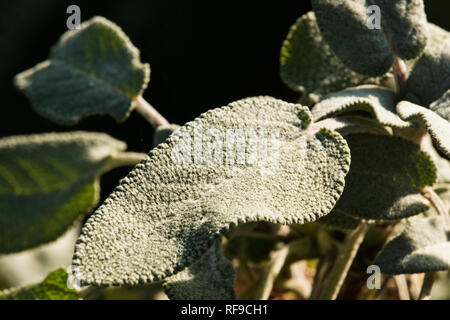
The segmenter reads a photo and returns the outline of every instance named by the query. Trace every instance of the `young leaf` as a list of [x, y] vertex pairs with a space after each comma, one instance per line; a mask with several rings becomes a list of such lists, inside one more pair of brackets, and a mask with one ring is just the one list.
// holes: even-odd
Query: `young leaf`
[[428, 218], [418, 218], [412, 219], [402, 233], [387, 243], [377, 256], [373, 264], [378, 265], [384, 274], [403, 274], [420, 273], [445, 270], [450, 270], [450, 233], [444, 229], [444, 222], [441, 217], [432, 217]]
[[357, 111], [365, 111], [371, 113], [373, 117], [383, 126], [397, 127], [402, 128], [411, 126], [411, 124], [400, 119], [396, 113], [395, 109], [396, 100], [395, 93], [386, 88], [372, 85], [365, 85], [347, 89], [342, 91], [326, 95], [322, 100], [313, 107], [312, 112], [314, 121], [348, 112]]
[[428, 106], [434, 101], [440, 98], [450, 87], [450, 33], [433, 24], [429, 23], [428, 28], [429, 39], [423, 54], [414, 65], [406, 84], [406, 91], [413, 94], [420, 99], [421, 105]]
[[419, 146], [407, 140], [398, 137], [367, 134], [355, 134], [346, 137], [351, 153], [352, 160], [349, 173], [346, 177], [345, 189], [335, 208], [355, 218], [369, 220], [386, 220], [399, 219], [421, 213], [428, 209], [428, 202], [421, 194], [421, 188], [433, 185], [437, 178], [436, 168], [429, 155], [420, 150]]
[[420, 55], [424, 49], [427, 42], [427, 20], [424, 8], [423, 0], [396, 0], [394, 3], [390, 0], [368, 0], [368, 4], [373, 4], [379, 6], [381, 15], [381, 24], [383, 31], [386, 35], [393, 53], [397, 56], [404, 59], [412, 59]]
[[311, 3], [316, 16], [318, 25], [323, 36], [333, 51], [342, 61], [347, 66], [358, 73], [370, 76], [379, 76], [387, 72], [394, 62], [394, 57], [386, 40], [381, 29], [369, 29], [367, 25], [368, 20], [366, 0], [312, 0]]
[[56, 133], [9, 137], [0, 139], [0, 253], [9, 253], [23, 250], [55, 240], [65, 232], [81, 214], [86, 213], [95, 206], [99, 198], [99, 188], [98, 177], [107, 164], [110, 156], [126, 148], [126, 144], [105, 134], [81, 132]]
[[169, 298], [173, 300], [235, 300], [234, 283], [235, 273], [232, 263], [224, 256], [221, 244], [218, 239], [213, 246], [195, 263], [186, 269], [168, 278], [164, 283], [164, 290]]
[[49, 274], [41, 283], [26, 287], [9, 290], [0, 293], [0, 300], [79, 300], [80, 298], [76, 291], [67, 287], [68, 273], [63, 269], [58, 269]]
[[357, 85], [363, 83], [378, 83], [380, 79], [374, 78], [370, 78], [356, 73], [344, 65], [337, 56], [333, 53], [328, 45], [323, 39], [316, 22], [315, 13], [309, 12], [300, 17], [291, 28], [281, 49], [281, 55], [280, 59], [281, 65], [280, 70], [282, 79], [287, 86], [296, 91], [306, 94], [311, 94], [320, 95], [341, 90], [345, 88]]
[[450, 158], [450, 123], [446, 120], [440, 117], [437, 113], [425, 108], [407, 101], [401, 101], [397, 106], [397, 113], [405, 121], [417, 122], [425, 126], [426, 129], [429, 133], [435, 144], [444, 155]]
[[78, 30], [70, 30], [63, 34], [58, 43], [52, 48], [49, 59], [16, 76], [15, 85], [27, 95], [37, 113], [57, 123], [70, 125], [78, 122], [81, 118], [94, 114], [108, 114], [112, 116], [118, 121], [124, 121], [128, 116], [132, 108], [133, 99], [142, 94], [148, 83], [150, 70], [148, 64], [142, 64], [139, 60], [139, 51], [135, 48], [122, 30], [115, 24], [102, 17], [95, 17], [83, 23]]
[[349, 167], [349, 151], [344, 139], [338, 134], [329, 130], [310, 131], [306, 129], [311, 120], [311, 115], [307, 107], [287, 103], [270, 97], [257, 97], [237, 101], [225, 107], [211, 110], [176, 131], [163, 143], [150, 152], [149, 158], [137, 165], [96, 212], [89, 219], [83, 228], [76, 247], [73, 263], [79, 267], [81, 280], [85, 283], [96, 284], [131, 284], [155, 281], [166, 278], [191, 265], [211, 246], [215, 238], [241, 223], [261, 220], [286, 224], [314, 221], [330, 211], [343, 190], [344, 178]]

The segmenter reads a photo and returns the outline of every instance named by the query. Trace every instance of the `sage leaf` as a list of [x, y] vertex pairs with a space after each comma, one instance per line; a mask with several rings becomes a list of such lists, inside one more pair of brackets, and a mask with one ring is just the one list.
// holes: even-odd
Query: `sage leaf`
[[387, 243], [377, 256], [374, 263], [380, 267], [382, 273], [387, 274], [403, 274], [420, 273], [445, 270], [450, 270], [450, 233], [444, 229], [444, 222], [441, 217], [430, 217], [428, 218], [418, 218], [412, 219], [407, 224], [404, 231]]
[[421, 189], [425, 186], [432, 186], [437, 178], [436, 168], [430, 156], [426, 153], [420, 150], [419, 146], [403, 138], [383, 135], [363, 134], [354, 134], [346, 137], [351, 153], [352, 160], [350, 170], [346, 178], [345, 190], [334, 208], [357, 219], [372, 220], [390, 220], [403, 218], [424, 212], [429, 208], [428, 201], [421, 195]]
[[314, 106], [312, 110], [313, 120], [316, 121], [329, 117], [353, 111], [364, 111], [369, 112], [372, 116], [380, 125], [394, 127], [402, 128], [411, 126], [411, 124], [402, 120], [396, 113], [396, 97], [394, 92], [386, 88], [372, 85], [364, 85], [353, 88], [346, 89], [341, 91], [324, 96], [322, 100]]
[[333, 52], [323, 38], [317, 25], [316, 18], [314, 12], [308, 12], [300, 17], [291, 28], [281, 48], [280, 66], [281, 77], [285, 84], [292, 89], [301, 93], [320, 96], [324, 94], [337, 91], [363, 83], [379, 83], [379, 78], [372, 78], [358, 74], [347, 67], [340, 60]]
[[419, 99], [421, 105], [428, 106], [434, 101], [440, 98], [450, 87], [450, 33], [433, 24], [429, 23], [428, 28], [429, 38], [425, 49], [422, 55], [414, 65], [406, 83], [406, 91]]
[[[195, 263], [211, 246], [216, 238], [241, 223], [262, 220], [281, 224], [304, 223], [316, 220], [330, 211], [341, 194], [350, 160], [348, 147], [343, 138], [335, 132], [325, 129], [314, 132], [307, 130], [311, 115], [307, 107], [288, 103], [269, 97], [256, 97], [237, 101], [225, 107], [211, 110], [176, 131], [163, 143], [150, 152], [148, 158], [136, 166], [103, 204], [88, 220], [82, 230], [76, 246], [73, 264], [78, 266], [81, 282], [98, 285], [131, 284], [159, 281], [172, 275]], [[254, 152], [258, 144], [262, 151]]]
[[450, 123], [434, 112], [421, 106], [405, 101], [401, 101], [397, 106], [397, 113], [403, 120], [407, 121], [416, 122], [424, 126], [430, 135], [433, 141], [440, 151], [442, 151], [447, 158], [450, 158]]
[[99, 184], [98, 177], [109, 164], [109, 160], [112, 155], [127, 148], [125, 144], [105, 134], [82, 132], [72, 132], [68, 133], [56, 133], [15, 136], [0, 139], [0, 253], [8, 253], [20, 251], [55, 240], [65, 232], [81, 214], [88, 213], [97, 203], [99, 199]]
[[59, 124], [72, 125], [77, 123], [81, 118], [94, 114], [109, 114], [118, 121], [123, 121], [127, 118], [133, 107], [133, 100], [141, 94], [148, 84], [150, 70], [148, 64], [142, 64], [139, 60], [139, 51], [135, 48], [122, 30], [115, 24], [102, 17], [95, 17], [83, 23], [78, 30], [70, 30], [63, 34], [57, 44], [52, 48], [49, 59], [37, 65], [33, 68], [18, 74], [15, 79], [15, 85], [27, 95], [35, 111], [44, 117]]
[[69, 289], [67, 286], [68, 274], [64, 269], [59, 269], [50, 273], [41, 283], [21, 288], [10, 289], [2, 292], [0, 292], [0, 300], [79, 300], [80, 298], [77, 292], [73, 289]]
[[350, 1], [344, 0], [311, 0], [312, 7], [316, 15], [318, 25], [322, 35], [333, 51], [341, 60], [344, 64], [356, 72], [370, 76], [379, 76], [387, 72], [391, 67], [394, 61], [394, 57], [387, 41], [384, 37], [381, 29], [374, 28], [370, 30], [367, 26], [368, 18], [367, 11], [367, 0], [354, 0]]
[[220, 241], [216, 240], [215, 244], [195, 263], [188, 268], [168, 278], [163, 285], [165, 292], [170, 299], [175, 300], [235, 300], [234, 283], [235, 273], [232, 263], [224, 255]]
[[162, 125], [156, 128], [154, 134], [153, 142], [155, 147], [161, 143], [165, 142], [170, 135], [177, 129], [181, 126], [174, 124], [170, 124], [168, 125]]
[[331, 213], [316, 221], [330, 228], [339, 230], [344, 231], [348, 231], [356, 229], [360, 223], [360, 220], [346, 214], [345, 212], [335, 208]]
[[437, 100], [433, 102], [430, 106], [430, 109], [435, 112], [440, 116], [448, 121], [450, 121], [450, 89], [449, 89]]
[[382, 29], [388, 39], [392, 52], [397, 56], [404, 59], [412, 59], [420, 55], [424, 49], [427, 42], [427, 20], [425, 12], [423, 0], [397, 0], [394, 2], [390, 0], [368, 0], [368, 4], [372, 4], [377, 5], [380, 9]]

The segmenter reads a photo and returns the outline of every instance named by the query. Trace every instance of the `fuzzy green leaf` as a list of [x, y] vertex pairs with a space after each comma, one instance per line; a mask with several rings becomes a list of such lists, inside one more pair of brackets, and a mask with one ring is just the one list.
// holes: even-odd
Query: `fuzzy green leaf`
[[[311, 120], [311, 115], [307, 107], [288, 103], [269, 97], [257, 97], [237, 101], [225, 107], [211, 110], [174, 132], [167, 141], [151, 151], [148, 158], [136, 166], [104, 203], [89, 219], [83, 228], [76, 247], [73, 263], [79, 267], [80, 278], [84, 283], [97, 284], [131, 284], [161, 280], [193, 264], [213, 243], [214, 239], [240, 223], [262, 220], [281, 224], [302, 223], [316, 220], [330, 211], [341, 194], [350, 159], [347, 144], [338, 133], [328, 130], [311, 131], [306, 129]], [[256, 145], [266, 150], [254, 153]]]
[[99, 198], [99, 189], [98, 176], [105, 168], [111, 155], [126, 148], [125, 143], [116, 140], [105, 134], [81, 132], [57, 133], [16, 136], [0, 139], [0, 253], [7, 253], [20, 251], [55, 240], [65, 232], [81, 214], [86, 213], [95, 206]]
[[150, 70], [148, 64], [142, 64], [139, 60], [139, 52], [131, 43], [129, 39], [118, 26], [102, 17], [95, 17], [82, 24], [78, 30], [70, 30], [63, 34], [58, 43], [52, 48], [49, 59], [16, 76], [15, 85], [27, 95], [37, 113], [57, 123], [70, 125], [78, 122], [81, 118], [94, 114], [109, 114], [119, 121], [125, 120], [131, 111], [133, 99], [140, 95], [148, 84]]
[[366, 4], [367, 6], [367, 0], [354, 0], [350, 1], [344, 0], [312, 0], [312, 6], [315, 13], [320, 30], [324, 38], [336, 55], [340, 58], [342, 62], [353, 70], [361, 74], [372, 76], [379, 76], [387, 72], [394, 62], [394, 57], [387, 41], [384, 37], [381, 29], [368, 29], [367, 24], [368, 18]]
[[450, 87], [450, 33], [433, 24], [429, 23], [428, 28], [429, 39], [423, 54], [414, 65], [406, 84], [406, 91], [419, 99], [421, 105], [428, 106], [434, 101], [440, 98]]
[[383, 274], [403, 274], [420, 273], [445, 270], [450, 270], [450, 233], [444, 229], [444, 220], [440, 217], [433, 217], [431, 218], [416, 218], [407, 223], [405, 230], [396, 237], [387, 243], [377, 256], [374, 263], [380, 267]]
[[235, 300], [234, 285], [235, 272], [232, 263], [224, 256], [222, 246], [218, 239], [216, 242], [198, 261], [188, 268], [168, 278], [164, 284], [164, 290], [169, 298], [173, 300]]
[[397, 106], [397, 112], [402, 119], [406, 121], [417, 122], [425, 126], [435, 144], [449, 159], [450, 157], [450, 122], [444, 119], [434, 112], [418, 105], [405, 101], [401, 101]]
[[317, 221], [322, 224], [333, 229], [341, 230], [342, 231], [346, 231], [353, 230], [357, 228], [361, 220], [355, 218], [336, 208], [330, 213]]
[[351, 153], [352, 160], [349, 173], [346, 178], [346, 183], [344, 191], [335, 208], [356, 218], [370, 220], [387, 220], [398, 219], [421, 213], [428, 209], [428, 201], [421, 195], [421, 189], [425, 186], [432, 186], [437, 178], [436, 167], [428, 154], [420, 150], [419, 146], [407, 140], [398, 137], [367, 134], [355, 134], [346, 137]]
[[12, 289], [2, 292], [0, 292], [0, 300], [79, 300], [80, 298], [76, 291], [67, 287], [68, 273], [63, 269], [59, 269], [49, 274], [41, 283], [22, 288]]
[[314, 121], [353, 111], [365, 111], [370, 113], [381, 125], [386, 126], [403, 128], [411, 126], [411, 124], [400, 119], [396, 112], [395, 106], [396, 102], [395, 93], [386, 88], [370, 85], [358, 86], [360, 87], [351, 88], [324, 96], [322, 100], [313, 107], [312, 112]]
[[423, 0], [397, 0], [393, 2], [392, 0], [368, 0], [368, 4], [373, 4], [379, 6], [381, 15], [381, 26], [390, 44], [391, 49], [396, 56], [405, 59], [412, 59], [420, 55], [424, 49], [427, 41], [427, 36], [426, 32], [427, 26], [427, 20], [424, 8]]
[[283, 44], [281, 51], [281, 65], [280, 70], [282, 79], [287, 86], [296, 91], [306, 94], [320, 95], [341, 90], [345, 88], [357, 85], [363, 83], [378, 83], [379, 79], [367, 77], [356, 73], [344, 65], [337, 56], [333, 53], [328, 45], [323, 39], [318, 28], [315, 16], [313, 12], [308, 12], [299, 18], [291, 28], [287, 37]]

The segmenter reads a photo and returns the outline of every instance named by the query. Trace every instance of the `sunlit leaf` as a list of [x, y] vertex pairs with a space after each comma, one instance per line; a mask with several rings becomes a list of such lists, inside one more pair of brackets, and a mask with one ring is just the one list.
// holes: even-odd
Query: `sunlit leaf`
[[342, 192], [346, 173], [349, 167], [349, 151], [344, 139], [337, 133], [324, 129], [317, 131], [307, 130], [311, 115], [307, 107], [287, 103], [270, 97], [257, 97], [237, 101], [225, 107], [211, 110], [176, 131], [163, 143], [150, 152], [149, 157], [134, 168], [104, 203], [89, 219], [83, 228], [75, 249], [74, 264], [79, 267], [80, 277], [84, 283], [99, 284], [131, 284], [161, 280], [195, 263], [213, 243], [214, 239], [240, 223], [262, 220], [281, 224], [304, 223], [318, 219], [330, 211]]
[[81, 25], [79, 30], [70, 30], [64, 33], [56, 45], [52, 48], [49, 59], [16, 76], [15, 81], [16, 86], [28, 96], [36, 112], [52, 121], [62, 124], [76, 124], [81, 118], [94, 114], [109, 114], [119, 121], [125, 120], [132, 109], [133, 99], [140, 95], [146, 87], [149, 80], [150, 69], [148, 64], [142, 64], [139, 59], [139, 51], [135, 48], [122, 30], [115, 24], [102, 17], [95, 17]]
[[0, 292], [0, 300], [79, 300], [80, 298], [77, 292], [73, 289], [69, 289], [67, 286], [68, 274], [64, 269], [59, 269], [49, 274], [41, 283], [22, 288], [12, 289], [2, 292]]

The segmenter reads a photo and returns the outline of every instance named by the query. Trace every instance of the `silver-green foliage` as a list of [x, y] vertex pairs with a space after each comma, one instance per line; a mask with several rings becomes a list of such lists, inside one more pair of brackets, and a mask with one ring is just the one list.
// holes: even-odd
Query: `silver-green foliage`
[[20, 251], [55, 240], [65, 232], [81, 214], [87, 213], [97, 204], [99, 197], [99, 176], [109, 163], [108, 161], [113, 154], [125, 150], [126, 144], [105, 134], [84, 132], [69, 132], [7, 137], [0, 140], [0, 253], [7, 253]]
[[403, 274], [428, 272], [446, 270], [450, 270], [450, 236], [449, 231], [445, 229], [445, 223], [441, 217], [418, 218], [418, 217], [406, 222], [406, 229], [393, 239], [388, 242], [376, 258], [374, 263], [380, 266], [381, 271], [386, 274]]
[[15, 81], [16, 86], [28, 96], [36, 112], [45, 117], [55, 122], [68, 125], [77, 123], [81, 118], [94, 114], [109, 114], [119, 121], [125, 120], [133, 107], [133, 100], [143, 92], [147, 85], [149, 80], [150, 69], [148, 64], [142, 64], [139, 59], [139, 51], [132, 44], [127, 36], [118, 26], [102, 17], [95, 17], [82, 24], [78, 30], [70, 30], [64, 33], [56, 45], [52, 48], [49, 59], [16, 76]]
[[[312, 118], [308, 108], [267, 97], [259, 97], [240, 100], [225, 107], [211, 110], [179, 129], [167, 141], [150, 152], [149, 157], [134, 168], [104, 203], [90, 218], [83, 228], [76, 247], [73, 263], [79, 267], [79, 276], [84, 283], [97, 284], [131, 284], [161, 280], [195, 263], [213, 244], [214, 239], [240, 223], [261, 220], [285, 224], [311, 222], [327, 214], [333, 207], [343, 189], [345, 176], [349, 167], [349, 151], [344, 139], [335, 132], [324, 129], [317, 131], [307, 130]], [[257, 129], [277, 134], [279, 157], [272, 167], [250, 158], [249, 139], [233, 145], [248, 144], [243, 154], [233, 150], [230, 157], [209, 158], [223, 161], [191, 161], [200, 154], [195, 154], [194, 138], [197, 134], [211, 130], [223, 138], [227, 130], [243, 130], [253, 137]], [[276, 152], [262, 157], [267, 160], [274, 156]], [[205, 140], [202, 149], [211, 150]], [[181, 162], [180, 152], [187, 156]]]

